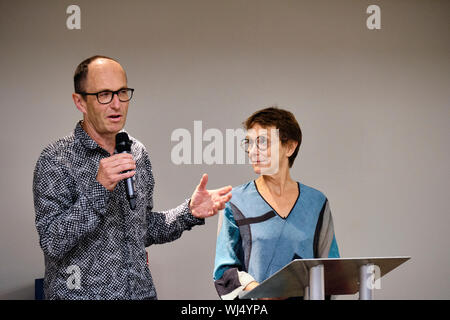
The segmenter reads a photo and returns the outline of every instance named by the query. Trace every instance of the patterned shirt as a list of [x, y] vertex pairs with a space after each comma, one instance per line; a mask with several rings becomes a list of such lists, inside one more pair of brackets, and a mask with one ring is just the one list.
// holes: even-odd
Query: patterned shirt
[[111, 155], [102, 148], [84, 131], [80, 121], [76, 126], [74, 133], [51, 144], [42, 151], [35, 168], [33, 186], [36, 226], [45, 260], [44, 294], [46, 299], [156, 299], [157, 295], [149, 268], [145, 247], [172, 241], [180, 237], [184, 230], [188, 230], [195, 225], [204, 224], [204, 219], [197, 219], [190, 213], [188, 199], [174, 209], [163, 212], [152, 212], [154, 181], [149, 156], [144, 146], [132, 137], [131, 152], [136, 163], [136, 183], [137, 205], [135, 210], [131, 210], [126, 195], [124, 181], [120, 181], [112, 192], [103, 187], [96, 179], [100, 160]]

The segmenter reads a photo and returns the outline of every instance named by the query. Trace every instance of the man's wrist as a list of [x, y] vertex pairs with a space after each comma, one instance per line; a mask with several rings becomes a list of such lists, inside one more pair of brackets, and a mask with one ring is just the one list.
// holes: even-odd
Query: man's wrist
[[187, 205], [186, 203], [187, 208], [187, 211], [189, 219], [187, 220], [192, 220], [191, 222], [196, 225], [197, 224], [203, 224], [205, 223], [205, 219], [203, 218], [199, 218], [194, 215], [192, 211], [191, 200], [192, 199], [186, 199]]

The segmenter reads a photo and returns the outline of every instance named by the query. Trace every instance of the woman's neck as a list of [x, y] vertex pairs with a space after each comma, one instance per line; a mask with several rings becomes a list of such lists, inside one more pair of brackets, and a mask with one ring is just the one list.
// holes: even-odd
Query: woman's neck
[[286, 191], [293, 187], [297, 188], [297, 183], [292, 179], [288, 170], [281, 172], [281, 169], [277, 174], [271, 175], [262, 175], [258, 178], [256, 180], [257, 185], [259, 189], [266, 189], [272, 194], [276, 196], [281, 196], [286, 193]]

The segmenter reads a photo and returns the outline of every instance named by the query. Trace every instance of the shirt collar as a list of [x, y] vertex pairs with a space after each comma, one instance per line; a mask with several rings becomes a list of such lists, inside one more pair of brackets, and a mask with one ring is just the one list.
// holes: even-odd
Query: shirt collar
[[[82, 121], [81, 119], [77, 124], [75, 128], [75, 139], [80, 141], [82, 145], [86, 147], [88, 149], [94, 150], [98, 148], [105, 151], [106, 152], [103, 148], [96, 143], [86, 132], [81, 125]], [[126, 131], [122, 129], [121, 132], [126, 132]], [[132, 143], [134, 143], [133, 140]]]
[[84, 146], [89, 149], [93, 150], [98, 148], [102, 148], [84, 131], [84, 130], [81, 125], [82, 121], [81, 119], [77, 124], [75, 128], [74, 135], [75, 133], [75, 139], [79, 140], [83, 146]]

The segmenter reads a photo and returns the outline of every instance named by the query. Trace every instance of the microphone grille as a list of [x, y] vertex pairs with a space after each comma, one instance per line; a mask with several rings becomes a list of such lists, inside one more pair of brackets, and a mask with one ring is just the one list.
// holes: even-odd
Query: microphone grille
[[119, 132], [116, 136], [116, 149], [118, 153], [127, 152], [131, 152], [131, 145], [132, 143], [129, 138], [127, 133], [125, 132]]

